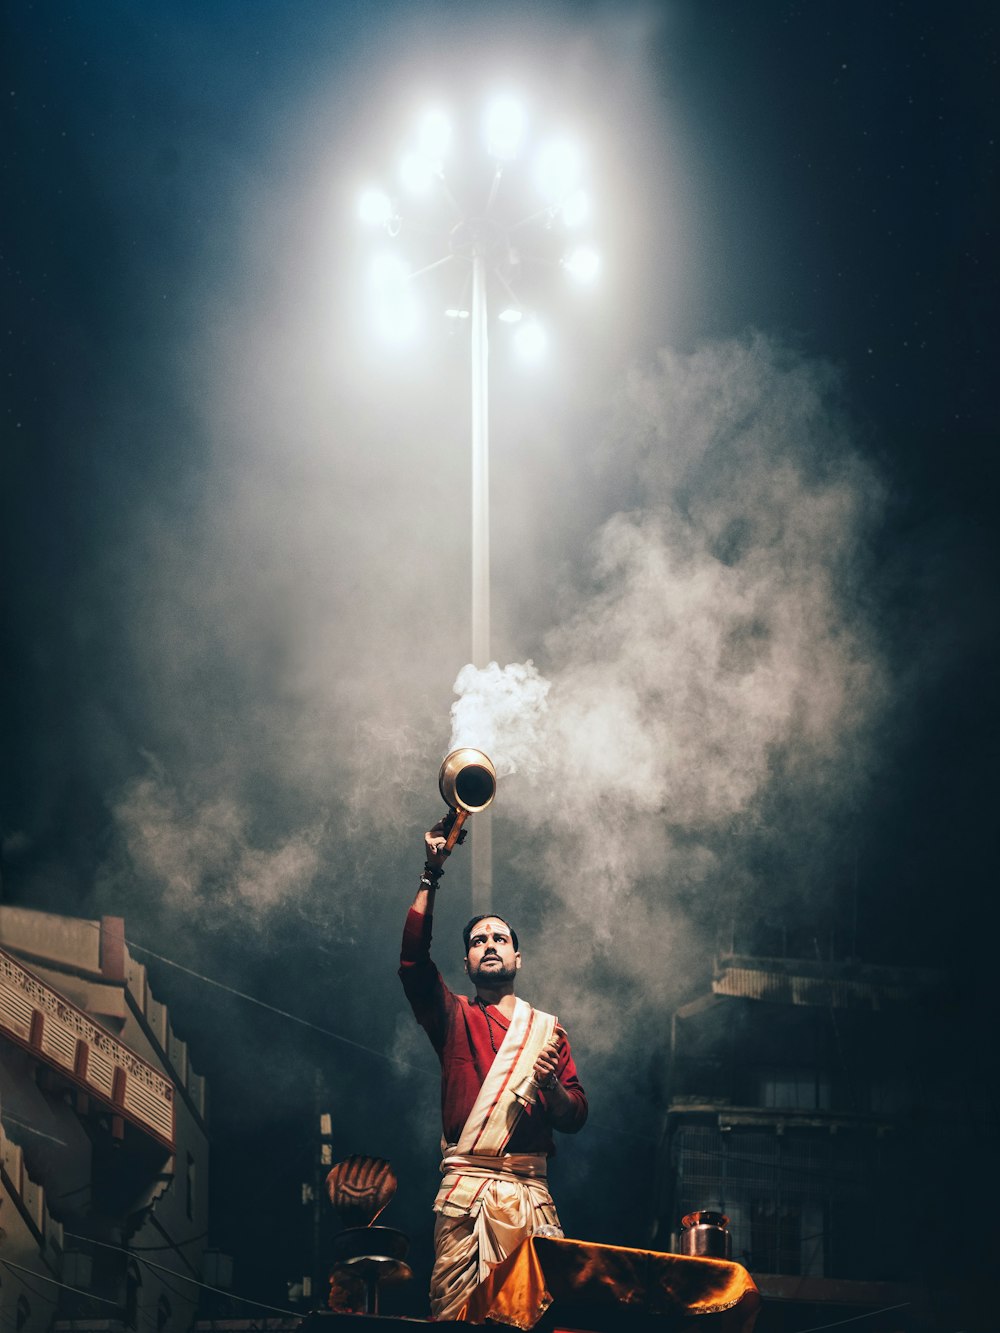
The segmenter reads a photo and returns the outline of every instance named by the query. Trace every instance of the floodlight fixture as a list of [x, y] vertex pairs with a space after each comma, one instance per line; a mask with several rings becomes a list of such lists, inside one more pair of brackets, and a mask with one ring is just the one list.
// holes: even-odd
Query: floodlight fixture
[[489, 106], [486, 115], [486, 136], [488, 152], [500, 162], [516, 159], [527, 129], [527, 117], [524, 107], [516, 98], [509, 96], [497, 97]]
[[[519, 184], [511, 165], [525, 147], [529, 118], [524, 104], [506, 93], [488, 103], [482, 123], [490, 161], [459, 190], [451, 179], [452, 126], [443, 110], [431, 107], [417, 122], [399, 166], [400, 195], [441, 196], [423, 223], [401, 211], [395, 198], [378, 189], [366, 191], [359, 213], [366, 223], [383, 229], [394, 241], [403, 236], [414, 244], [407, 265], [399, 255], [380, 255], [372, 267], [369, 286], [372, 315], [385, 340], [398, 346], [411, 340], [422, 329], [425, 312], [415, 296], [430, 273], [463, 270], [465, 288], [456, 285], [437, 308], [447, 320], [468, 328], [471, 420], [471, 661], [484, 668], [490, 660], [489, 354], [491, 314], [519, 362], [543, 362], [549, 339], [543, 324], [522, 306], [521, 284], [535, 268], [560, 266], [582, 283], [592, 282], [600, 270], [597, 252], [582, 244], [573, 249], [566, 233], [590, 221], [590, 200], [581, 187], [584, 153], [569, 136], [556, 136], [542, 146]], [[472, 895], [474, 908], [485, 911], [491, 895], [492, 865], [489, 824], [480, 821], [472, 847]]]
[[437, 172], [434, 164], [418, 152], [409, 152], [401, 159], [399, 174], [401, 182], [408, 193], [419, 195], [426, 194], [431, 186]]
[[514, 337], [514, 344], [519, 356], [523, 361], [534, 362], [540, 360], [547, 349], [548, 343], [547, 333], [536, 317], [523, 322]]
[[563, 201], [558, 211], [565, 226], [574, 229], [584, 223], [590, 215], [590, 200], [584, 190], [576, 189]]
[[595, 279], [599, 271], [600, 265], [600, 260], [596, 251], [590, 247], [579, 246], [562, 260], [562, 265], [570, 275], [580, 282], [589, 283]]
[[385, 192], [376, 188], [368, 188], [362, 194], [359, 201], [358, 211], [361, 221], [368, 225], [375, 226], [389, 226], [394, 216], [394, 208], [391, 200]]
[[425, 113], [421, 122], [418, 141], [420, 155], [439, 170], [450, 146], [452, 134], [450, 122], [446, 114], [441, 109], [433, 109]]
[[570, 140], [559, 139], [550, 141], [542, 146], [535, 159], [535, 182], [543, 198], [551, 202], [562, 202], [578, 184], [582, 162], [582, 157], [579, 147]]

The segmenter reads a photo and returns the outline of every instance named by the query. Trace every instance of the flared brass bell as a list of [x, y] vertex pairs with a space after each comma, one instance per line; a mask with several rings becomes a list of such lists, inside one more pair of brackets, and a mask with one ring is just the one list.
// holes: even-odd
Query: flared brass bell
[[455, 749], [447, 755], [441, 766], [439, 774], [439, 789], [444, 800], [454, 810], [474, 814], [486, 809], [493, 801], [496, 791], [496, 771], [492, 762], [484, 752], [471, 747]]
[[480, 750], [470, 747], [464, 747], [451, 751], [442, 763], [439, 773], [439, 789], [443, 798], [453, 812], [444, 823], [447, 835], [444, 851], [449, 854], [458, 840], [463, 825], [468, 816], [485, 810], [493, 801], [496, 790], [496, 772], [492, 761]]
[[533, 1075], [528, 1075], [510, 1088], [511, 1095], [519, 1102], [527, 1108], [537, 1103], [539, 1094], [539, 1086]]

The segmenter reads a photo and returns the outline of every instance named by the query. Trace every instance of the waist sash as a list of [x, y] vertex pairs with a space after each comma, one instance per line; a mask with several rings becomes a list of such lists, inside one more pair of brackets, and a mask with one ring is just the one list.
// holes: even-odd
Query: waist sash
[[481, 1206], [484, 1192], [489, 1184], [498, 1180], [518, 1181], [525, 1190], [535, 1208], [552, 1207], [547, 1185], [547, 1158], [545, 1154], [506, 1154], [497, 1157], [461, 1154], [449, 1145], [441, 1164], [443, 1179], [434, 1203], [434, 1211], [449, 1216], [476, 1216]]
[[545, 1154], [504, 1154], [524, 1107], [537, 1099], [537, 1090], [530, 1078], [538, 1056], [554, 1034], [557, 1020], [552, 1015], [536, 1010], [518, 997], [505, 1037], [481, 1088], [456, 1145], [444, 1148], [442, 1171], [444, 1177], [435, 1202], [435, 1211], [456, 1215], [475, 1213], [480, 1196], [489, 1179], [504, 1176], [545, 1182]]

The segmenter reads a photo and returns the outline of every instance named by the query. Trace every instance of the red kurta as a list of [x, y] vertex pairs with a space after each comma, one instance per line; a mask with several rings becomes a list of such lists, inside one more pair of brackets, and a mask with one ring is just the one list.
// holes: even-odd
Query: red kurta
[[[422, 915], [411, 909], [404, 927], [399, 975], [415, 1016], [427, 1032], [442, 1065], [442, 1121], [446, 1142], [457, 1142], [483, 1082], [506, 1032], [508, 1021], [496, 1006], [482, 1007], [473, 1000], [450, 991], [430, 956], [432, 924], [430, 914]], [[579, 1081], [568, 1040], [561, 1039], [557, 1074], [571, 1101], [571, 1108], [557, 1121], [547, 1108], [545, 1093], [521, 1115], [507, 1149], [512, 1153], [555, 1153], [551, 1128], [575, 1134], [585, 1124], [588, 1108], [585, 1093]]]

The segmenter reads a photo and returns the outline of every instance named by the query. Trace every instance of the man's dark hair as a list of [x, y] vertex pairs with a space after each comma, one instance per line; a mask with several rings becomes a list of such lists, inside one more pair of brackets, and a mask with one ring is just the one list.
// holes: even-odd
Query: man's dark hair
[[463, 938], [465, 949], [465, 954], [468, 955], [472, 931], [479, 922], [486, 919], [496, 919], [502, 921], [507, 927], [510, 932], [510, 936], [515, 952], [519, 952], [519, 946], [517, 934], [506, 920], [491, 912], [486, 912], [473, 917], [463, 929]]

